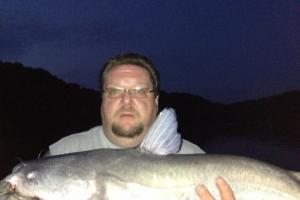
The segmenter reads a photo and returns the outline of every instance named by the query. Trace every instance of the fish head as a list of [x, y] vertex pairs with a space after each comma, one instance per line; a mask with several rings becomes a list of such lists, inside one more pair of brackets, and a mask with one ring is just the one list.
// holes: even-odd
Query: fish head
[[60, 199], [71, 199], [76, 200], [83, 199], [87, 199], [96, 192], [96, 188], [95, 183], [91, 180], [84, 180], [80, 177], [76, 176], [72, 170], [68, 167], [64, 165], [51, 165], [51, 163], [39, 162], [32, 162], [30, 163], [22, 163], [18, 165], [13, 169], [12, 173], [5, 178], [5, 181], [10, 184], [11, 190], [23, 197], [31, 198], [36, 199], [51, 200]]
[[[49, 178], [47, 173], [46, 172], [45, 174], [46, 170], [45, 166], [40, 166], [39, 163], [29, 162], [31, 163], [24, 163], [22, 162], [13, 168], [12, 173], [5, 178], [5, 180], [10, 186], [12, 191], [25, 197], [38, 198], [42, 197], [41, 196], [41, 191], [49, 191], [47, 190], [52, 187], [51, 184], [51, 177], [47, 182], [46, 178], [47, 180]], [[49, 188], [46, 190], [45, 186]], [[48, 183], [47, 185], [46, 182]]]
[[40, 172], [41, 171], [37, 170], [36, 166], [31, 164], [29, 165], [26, 163], [21, 163], [16, 166], [13, 169], [11, 174], [7, 176], [4, 180], [10, 185], [12, 191], [23, 196], [35, 198], [33, 197], [37, 197], [38, 190], [40, 186], [39, 187], [41, 180]]

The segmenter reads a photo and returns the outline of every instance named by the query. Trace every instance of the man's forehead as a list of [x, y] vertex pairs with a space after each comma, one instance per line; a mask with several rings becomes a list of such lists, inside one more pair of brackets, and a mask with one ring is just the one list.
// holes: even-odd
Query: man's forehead
[[123, 64], [121, 65], [115, 66], [110, 69], [108, 73], [121, 72], [131, 72], [133, 71], [140, 72], [144, 73], [149, 74], [147, 70], [140, 66], [132, 64]]
[[134, 78], [137, 79], [146, 80], [146, 81], [150, 80], [150, 75], [147, 70], [139, 66], [135, 65], [125, 64], [127, 65], [122, 65], [116, 66], [109, 70], [107, 74], [106, 81], [113, 79]]

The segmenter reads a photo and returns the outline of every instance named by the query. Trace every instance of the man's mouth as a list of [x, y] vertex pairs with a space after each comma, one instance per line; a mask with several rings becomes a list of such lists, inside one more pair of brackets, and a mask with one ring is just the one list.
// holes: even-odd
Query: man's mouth
[[122, 118], [133, 118], [134, 116], [134, 114], [130, 113], [123, 113], [119, 116]]

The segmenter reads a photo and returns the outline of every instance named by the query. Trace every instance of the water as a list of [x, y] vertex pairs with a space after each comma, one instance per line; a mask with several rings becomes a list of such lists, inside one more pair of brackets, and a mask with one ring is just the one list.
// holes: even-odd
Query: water
[[[300, 145], [296, 146], [291, 146], [282, 144], [279, 142], [266, 141], [262, 141], [256, 138], [252, 138], [239, 136], [233, 137], [223, 137], [215, 138], [201, 147], [208, 153], [228, 154], [241, 155], [250, 157], [266, 161], [273, 164], [277, 165], [286, 169], [300, 171]], [[19, 162], [14, 156], [4, 155], [0, 156], [0, 177], [1, 179], [11, 172], [13, 166]]]
[[281, 143], [280, 141], [271, 140], [265, 141], [260, 140], [256, 138], [253, 138], [238, 136], [234, 137], [220, 138], [215, 138], [203, 146], [203, 149], [208, 153], [230, 154], [247, 156], [250, 157], [266, 161], [284, 168], [292, 170], [300, 171], [300, 145], [296, 146], [293, 146]]

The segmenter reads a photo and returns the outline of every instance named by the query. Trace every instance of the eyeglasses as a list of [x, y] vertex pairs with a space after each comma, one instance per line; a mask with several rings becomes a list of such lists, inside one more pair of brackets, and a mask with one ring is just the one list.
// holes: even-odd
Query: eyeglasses
[[153, 93], [154, 91], [153, 89], [143, 88], [132, 89], [116, 88], [106, 88], [102, 91], [107, 94], [109, 98], [121, 98], [126, 92], [132, 96], [130, 97], [137, 98], [147, 98], [149, 93]]

